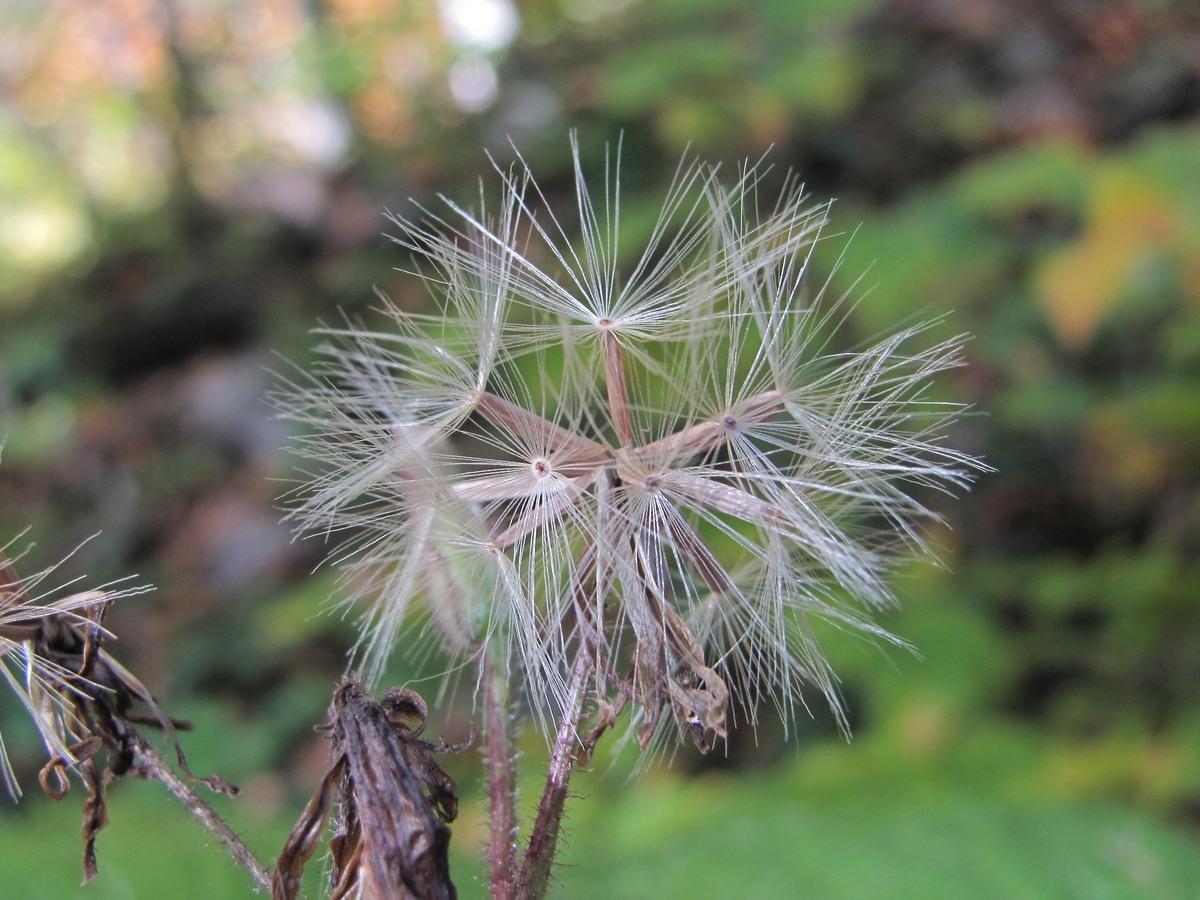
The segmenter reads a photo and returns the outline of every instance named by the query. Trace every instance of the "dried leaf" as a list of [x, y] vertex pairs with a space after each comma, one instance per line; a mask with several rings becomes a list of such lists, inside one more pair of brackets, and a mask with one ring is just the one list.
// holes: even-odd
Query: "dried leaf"
[[453, 900], [457, 896], [449, 874], [448, 852], [450, 832], [445, 823], [456, 817], [458, 798], [455, 783], [433, 759], [431, 753], [464, 749], [420, 740], [427, 718], [427, 705], [418, 693], [405, 688], [392, 688], [379, 703], [367, 696], [358, 682], [349, 679], [334, 693], [330, 723], [334, 760], [289, 837], [277, 863], [272, 882], [273, 900], [293, 900], [298, 894], [305, 864], [314, 852], [337, 790], [339, 811], [336, 833], [330, 842], [334, 885], [331, 898], [356, 898]]
[[347, 758], [342, 753], [332, 763], [290, 834], [280, 855], [272, 879], [272, 900], [293, 900], [297, 897], [301, 886], [304, 866], [311, 857], [319, 844], [332, 806], [332, 799], [345, 774]]
[[449, 875], [448, 851], [450, 832], [428, 803], [420, 776], [412, 770], [401, 733], [392, 724], [383, 706], [366, 696], [358, 682], [346, 682], [335, 695], [333, 739], [335, 748], [347, 757], [347, 781], [357, 812], [363, 849], [357, 875], [363, 890], [385, 898], [433, 898], [449, 900], [457, 896]]

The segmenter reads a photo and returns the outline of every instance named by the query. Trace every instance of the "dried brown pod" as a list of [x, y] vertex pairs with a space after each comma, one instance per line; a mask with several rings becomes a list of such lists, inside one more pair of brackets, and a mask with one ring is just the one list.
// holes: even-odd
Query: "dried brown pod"
[[315, 851], [335, 800], [339, 808], [334, 836], [330, 840], [333, 888], [331, 898], [378, 898], [382, 900], [453, 900], [457, 895], [450, 878], [448, 855], [450, 831], [446, 824], [456, 818], [458, 797], [454, 782], [433, 758], [433, 753], [462, 751], [469, 743], [454, 746], [421, 739], [427, 715], [425, 700], [407, 688], [391, 688], [379, 702], [367, 696], [360, 682], [349, 678], [334, 692], [327, 729], [332, 737], [331, 764], [279, 856], [271, 888], [274, 900], [297, 898], [305, 864]]

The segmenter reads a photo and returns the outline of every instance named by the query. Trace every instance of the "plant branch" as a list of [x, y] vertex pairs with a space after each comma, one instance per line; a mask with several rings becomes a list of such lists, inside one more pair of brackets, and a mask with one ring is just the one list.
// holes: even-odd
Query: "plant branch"
[[234, 860], [249, 872], [259, 889], [271, 892], [271, 873], [213, 808], [165, 762], [151, 744], [138, 734], [134, 734], [131, 741], [141, 759], [141, 767], [146, 775], [163, 783], [167, 788], [224, 846]]

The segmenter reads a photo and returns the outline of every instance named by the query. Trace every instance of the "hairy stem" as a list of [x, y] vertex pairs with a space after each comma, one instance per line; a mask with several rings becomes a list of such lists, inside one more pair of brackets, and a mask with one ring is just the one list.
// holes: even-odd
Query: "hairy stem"
[[580, 654], [570, 685], [568, 703], [560, 723], [552, 753], [546, 785], [543, 792], [520, 874], [516, 896], [524, 900], [540, 900], [545, 896], [552, 864], [557, 852], [557, 843], [569, 788], [570, 779], [581, 751], [578, 730], [582, 714], [585, 690], [589, 679], [590, 660], [586, 654]]
[[139, 735], [134, 735], [132, 742], [141, 760], [142, 767], [147, 775], [162, 782], [167, 788], [191, 813], [207, 829], [221, 842], [234, 860], [248, 871], [259, 889], [270, 893], [272, 881], [270, 872], [215, 810], [162, 759], [152, 745]]
[[483, 678], [485, 713], [486, 755], [488, 778], [490, 829], [488, 851], [492, 900], [513, 900], [516, 896], [516, 860], [515, 853], [516, 819], [515, 809], [516, 797], [515, 767], [506, 684], [485, 653], [483, 657]]

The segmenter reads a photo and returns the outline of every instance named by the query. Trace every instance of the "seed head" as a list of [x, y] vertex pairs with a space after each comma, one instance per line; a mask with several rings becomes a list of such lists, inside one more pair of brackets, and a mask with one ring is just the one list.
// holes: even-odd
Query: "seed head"
[[429, 314], [407, 312], [384, 300], [389, 330], [327, 329], [321, 369], [283, 401], [286, 413], [313, 428], [302, 449], [320, 464], [294, 512], [303, 526], [351, 535], [340, 555], [352, 599], [366, 601], [357, 661], [368, 680], [379, 676], [417, 600], [443, 645], [466, 656], [483, 650], [523, 679], [535, 710], [548, 717], [567, 705], [568, 678], [579, 658], [589, 659], [596, 691], [632, 701], [643, 745], [668, 721], [703, 745], [724, 734], [728, 688], [769, 693], [788, 723], [805, 685], [817, 686], [840, 716], [835, 679], [814, 639], [813, 622], [823, 620], [892, 640], [869, 616], [894, 600], [884, 577], [895, 562], [926, 551], [917, 524], [933, 515], [915, 494], [964, 487], [982, 464], [942, 444], [943, 433], [960, 409], [926, 396], [931, 378], [960, 362], [961, 337], [926, 348], [921, 325], [856, 350], [836, 349], [848, 305], [807, 273], [830, 207], [811, 203], [791, 179], [766, 212], [758, 201], [765, 166], [749, 164], [726, 186], [711, 165], [681, 162], [640, 255], [626, 260], [621, 233], [618, 150], [589, 184], [575, 142], [574, 229], [559, 219], [523, 161], [500, 173], [502, 196], [495, 215], [446, 202], [447, 213], [418, 222], [397, 218], [398, 242], [417, 257], [412, 275], [424, 282], [438, 309]]

